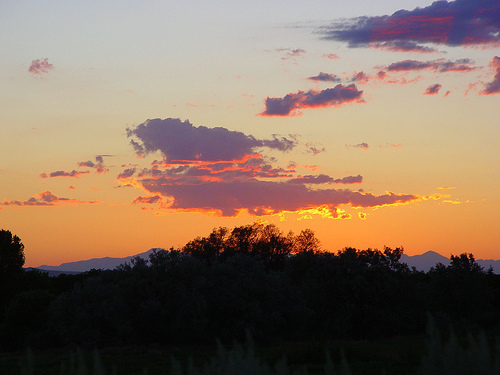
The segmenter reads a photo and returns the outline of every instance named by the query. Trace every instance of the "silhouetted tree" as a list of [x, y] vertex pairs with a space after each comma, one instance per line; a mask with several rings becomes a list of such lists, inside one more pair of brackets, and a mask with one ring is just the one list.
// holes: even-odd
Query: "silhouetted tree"
[[21, 271], [24, 264], [25, 263], [24, 246], [18, 236], [14, 235], [8, 230], [0, 230], [0, 275], [3, 274], [12, 272]]

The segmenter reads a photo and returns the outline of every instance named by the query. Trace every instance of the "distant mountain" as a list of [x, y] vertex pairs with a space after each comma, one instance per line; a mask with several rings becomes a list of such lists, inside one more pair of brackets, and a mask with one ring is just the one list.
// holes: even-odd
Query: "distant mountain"
[[88, 271], [92, 269], [104, 269], [102, 270], [114, 269], [121, 264], [126, 263], [130, 263], [131, 259], [137, 256], [147, 260], [154, 249], [151, 249], [145, 252], [135, 255], [122, 258], [115, 258], [109, 257], [99, 258], [95, 258], [87, 260], [64, 263], [58, 266], [43, 265], [35, 268], [41, 271], [46, 271], [50, 274], [54, 274], [54, 272], [63, 273], [79, 273]]
[[[41, 271], [47, 272], [52, 276], [56, 276], [63, 273], [70, 274], [85, 272], [91, 269], [114, 269], [121, 264], [126, 263], [130, 263], [131, 259], [137, 256], [147, 260], [154, 249], [153, 248], [145, 252], [135, 255], [122, 258], [115, 258], [107, 257], [66, 263], [56, 266], [43, 265], [35, 268]], [[427, 272], [438, 263], [448, 266], [450, 262], [449, 258], [433, 251], [429, 251], [420, 255], [410, 256], [403, 254], [401, 258], [401, 262], [407, 263], [410, 268], [414, 267], [419, 271]], [[491, 265], [495, 273], [500, 273], [500, 260], [484, 260], [480, 259], [476, 262], [487, 271]]]
[[450, 259], [438, 253], [432, 251], [428, 251], [420, 255], [410, 256], [403, 254], [401, 257], [401, 262], [407, 263], [410, 268], [415, 267], [418, 271], [422, 271], [426, 272], [430, 270], [430, 268], [435, 266], [437, 263], [441, 263], [447, 266], [450, 262]]
[[[450, 264], [450, 259], [442, 255], [432, 251], [428, 251], [420, 255], [410, 256], [403, 254], [401, 258], [401, 262], [407, 263], [410, 268], [415, 267], [418, 271], [422, 271], [427, 272], [438, 263], [441, 263], [447, 266]], [[492, 260], [476, 259], [476, 262], [487, 271], [491, 266], [494, 273], [500, 273], [500, 260]]]

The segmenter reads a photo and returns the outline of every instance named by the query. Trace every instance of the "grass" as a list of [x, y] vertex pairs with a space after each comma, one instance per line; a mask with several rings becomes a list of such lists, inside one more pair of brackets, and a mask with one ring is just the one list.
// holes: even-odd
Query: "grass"
[[[150, 375], [162, 375], [179, 373], [179, 368], [185, 372], [189, 367], [215, 371], [216, 367], [225, 361], [228, 366], [242, 360], [247, 368], [259, 369], [259, 374], [275, 371], [275, 365], [281, 366], [281, 371], [290, 371], [295, 373], [324, 374], [328, 355], [331, 359], [330, 370], [341, 371], [342, 352], [352, 374], [396, 375], [405, 374], [417, 374], [425, 349], [425, 339], [417, 337], [400, 337], [393, 339], [370, 341], [302, 342], [290, 342], [279, 345], [251, 348], [247, 345], [231, 349], [199, 347], [175, 347], [167, 348], [156, 346], [113, 348], [104, 348], [99, 351], [98, 357], [91, 351], [71, 351], [59, 349], [0, 354], [0, 367], [2, 375], [36, 375], [41, 374], [102, 375], [138, 375], [146, 373]], [[172, 370], [173, 364], [176, 369]]]

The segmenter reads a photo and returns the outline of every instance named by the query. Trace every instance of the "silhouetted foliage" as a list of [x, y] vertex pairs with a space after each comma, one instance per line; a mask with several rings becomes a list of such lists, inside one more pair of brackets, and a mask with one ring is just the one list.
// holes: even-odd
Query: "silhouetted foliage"
[[273, 343], [292, 340], [370, 339], [424, 333], [428, 314], [432, 314], [441, 329], [452, 327], [459, 333], [469, 329], [488, 329], [493, 334], [500, 331], [500, 277], [477, 266], [472, 254], [452, 255], [450, 266], [437, 265], [428, 273], [411, 270], [400, 260], [404, 248], [360, 249], [347, 247], [335, 253], [323, 251], [312, 230], [285, 234], [273, 225], [254, 224], [230, 229], [217, 227], [206, 237], [198, 237], [179, 249], [154, 249], [147, 260], [137, 257], [111, 271], [94, 270], [78, 275], [62, 275], [52, 278], [38, 271], [18, 273], [9, 278], [9, 289], [1, 296], [2, 310], [0, 317], [0, 346], [5, 349], [46, 346], [76, 345], [85, 347], [148, 344], [174, 345], [181, 344], [207, 344], [219, 339], [227, 343], [244, 339], [248, 331], [257, 342]]
[[0, 232], [0, 275], [17, 271], [21, 271], [24, 264], [25, 263], [24, 246], [18, 236], [12, 234], [10, 231], [1, 229]]

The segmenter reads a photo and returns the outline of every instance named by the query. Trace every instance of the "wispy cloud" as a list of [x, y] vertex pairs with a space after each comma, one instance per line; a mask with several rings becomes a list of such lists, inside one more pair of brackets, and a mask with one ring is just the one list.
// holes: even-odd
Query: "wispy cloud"
[[332, 53], [331, 53], [329, 54], [323, 54], [322, 57], [330, 60], [337, 60], [341, 58], [336, 54]]
[[437, 1], [426, 7], [412, 10], [400, 10], [391, 15], [375, 17], [361, 17], [338, 21], [320, 29], [319, 32], [323, 38], [347, 43], [351, 47], [380, 46], [398, 48], [406, 42], [414, 43], [412, 51], [416, 48], [424, 48], [425, 44], [438, 44], [453, 46], [498, 46], [500, 42], [500, 2], [496, 0], [458, 0], [450, 2]]
[[325, 72], [321, 72], [316, 76], [315, 76], [308, 77], [308, 79], [313, 81], [332, 82], [340, 82], [341, 80], [341, 78], [334, 74], [324, 73]]
[[301, 113], [297, 110], [310, 108], [337, 107], [350, 102], [365, 102], [362, 98], [363, 90], [358, 90], [356, 86], [352, 84], [346, 86], [342, 84], [338, 84], [337, 86], [320, 91], [310, 90], [306, 92], [302, 91], [295, 93], [291, 93], [282, 98], [275, 98], [267, 97], [265, 101], [265, 111], [260, 114], [262, 116], [293, 116]]
[[0, 205], [7, 206], [56, 206], [69, 205], [88, 204], [92, 204], [101, 203], [98, 201], [82, 201], [74, 199], [59, 197], [54, 194], [50, 191], [45, 191], [35, 195], [24, 201], [14, 200], [4, 200]]
[[355, 148], [357, 148], [365, 150], [365, 151], [369, 149], [369, 145], [365, 142], [361, 143], [352, 145], [346, 145], [347, 150], [348, 149], [352, 147]]
[[44, 173], [40, 174], [40, 177], [43, 178], [65, 177], [69, 177], [78, 178], [82, 175], [91, 173], [89, 172], [91, 171], [81, 171], [73, 170], [69, 172], [61, 170], [60, 170], [49, 173], [50, 174]]
[[31, 73], [38, 75], [42, 74], [47, 73], [54, 68], [53, 65], [48, 62], [48, 58], [43, 58], [45, 59], [41, 59], [33, 60], [28, 70]]
[[393, 63], [386, 67], [386, 70], [390, 72], [413, 71], [430, 70], [441, 73], [448, 72], [468, 72], [479, 69], [473, 65], [474, 61], [467, 59], [460, 59], [456, 61], [453, 61], [442, 59], [428, 61], [406, 60]]

